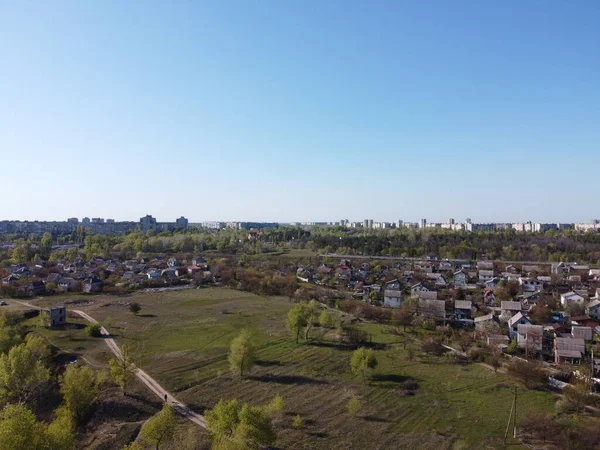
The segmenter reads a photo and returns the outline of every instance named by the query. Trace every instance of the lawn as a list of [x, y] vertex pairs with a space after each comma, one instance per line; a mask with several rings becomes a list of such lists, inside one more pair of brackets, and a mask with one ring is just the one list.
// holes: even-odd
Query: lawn
[[[512, 402], [514, 381], [479, 365], [457, 365], [451, 359], [420, 356], [411, 361], [397, 337], [386, 333], [384, 326], [369, 324], [361, 325], [372, 337], [374, 343], [385, 344], [385, 348], [376, 351], [379, 364], [366, 387], [351, 375], [349, 368], [350, 351], [332, 342], [316, 342], [296, 344], [285, 327], [285, 316], [290, 304], [286, 298], [263, 297], [224, 288], [210, 288], [166, 293], [138, 293], [128, 297], [93, 296], [93, 305], [79, 307], [106, 324], [121, 345], [127, 344], [137, 357], [139, 365], [200, 412], [223, 398], [236, 398], [256, 404], [267, 403], [278, 393], [286, 400], [286, 414], [276, 422], [279, 432], [277, 447], [299, 449], [429, 448], [503, 448], [502, 440]], [[228, 372], [227, 353], [229, 344], [243, 327], [253, 333], [259, 361], [250, 375], [242, 381]], [[527, 390], [519, 384], [519, 418], [529, 411], [553, 411], [555, 399], [552, 394]], [[346, 414], [345, 407], [351, 396], [360, 396], [363, 404], [361, 412], [354, 418]], [[406, 395], [399, 386], [407, 379], [414, 379], [419, 385], [415, 395]], [[129, 312], [127, 303], [136, 301], [143, 306], [137, 317]], [[301, 429], [292, 428], [292, 418], [298, 414], [305, 419]]]

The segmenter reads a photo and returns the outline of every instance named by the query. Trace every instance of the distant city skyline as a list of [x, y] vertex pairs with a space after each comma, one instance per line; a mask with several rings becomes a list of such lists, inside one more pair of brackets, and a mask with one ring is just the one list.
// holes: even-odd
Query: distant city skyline
[[600, 26], [600, 9], [596, 1], [495, 2], [430, 0], [407, 2], [326, 1], [184, 2], [113, 0], [91, 2], [35, 0], [3, 3], [0, 16], [2, 67], [0, 74], [0, 183], [3, 192], [0, 218], [16, 220], [61, 220], [88, 215], [132, 221], [150, 212], [161, 221], [185, 215], [192, 223], [211, 220], [276, 222], [360, 220], [408, 221], [474, 218], [475, 222], [584, 222], [599, 215], [597, 163], [600, 152]]

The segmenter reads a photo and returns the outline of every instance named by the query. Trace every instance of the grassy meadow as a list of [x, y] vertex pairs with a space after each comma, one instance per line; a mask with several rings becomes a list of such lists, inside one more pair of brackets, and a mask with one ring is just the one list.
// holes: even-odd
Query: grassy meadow
[[[504, 448], [502, 441], [512, 402], [514, 380], [476, 364], [459, 365], [444, 357], [418, 355], [411, 361], [398, 337], [386, 332], [386, 327], [373, 324], [358, 325], [371, 335], [373, 343], [382, 344], [376, 352], [379, 363], [366, 386], [350, 373], [349, 360], [351, 351], [330, 339], [336, 331], [329, 331], [322, 339], [296, 344], [291, 334], [285, 327], [285, 316], [291, 305], [287, 298], [263, 297], [224, 288], [208, 288], [173, 292], [139, 293], [126, 297], [93, 296], [93, 305], [77, 306], [106, 325], [121, 345], [128, 345], [136, 356], [139, 365], [199, 412], [211, 407], [221, 398], [236, 398], [256, 404], [268, 403], [276, 394], [282, 395], [286, 403], [285, 414], [277, 420], [278, 436], [277, 447], [289, 449], [335, 449], [394, 448], [455, 449]], [[229, 344], [242, 328], [251, 330], [257, 350], [258, 361], [251, 374], [242, 380], [228, 372], [227, 357]], [[531, 411], [553, 411], [555, 399], [551, 393], [527, 390], [519, 384], [519, 418]], [[60, 331], [45, 330], [49, 340], [58, 339], [65, 348], [77, 348], [87, 359], [102, 361], [101, 351], [95, 346], [102, 341], [89, 338], [66, 344], [71, 338]], [[352, 396], [361, 398], [362, 408], [356, 417], [351, 417], [344, 408]], [[407, 379], [415, 380], [420, 387], [410, 396], [400, 386]], [[128, 309], [128, 302], [138, 302], [143, 308], [136, 317]], [[304, 419], [302, 427], [295, 429], [291, 422], [297, 414]], [[42, 299], [39, 304], [58, 303], [59, 299]], [[325, 332], [317, 327], [311, 334], [316, 337]], [[507, 448], [521, 448], [517, 443], [509, 441]]]

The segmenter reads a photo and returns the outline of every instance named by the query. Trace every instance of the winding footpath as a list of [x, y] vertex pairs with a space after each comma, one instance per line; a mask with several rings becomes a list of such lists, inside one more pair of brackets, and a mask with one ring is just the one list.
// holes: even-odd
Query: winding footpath
[[[163, 401], [167, 398], [167, 402], [172, 405], [177, 412], [194, 423], [206, 429], [204, 417], [190, 409], [188, 406], [176, 399], [174, 395], [165, 389], [153, 378], [144, 371], [138, 368], [136, 372], [138, 379]], [[122, 355], [121, 350], [106, 328], [101, 327], [101, 332], [104, 341], [111, 351], [117, 358], [122, 359]], [[70, 310], [91, 323], [99, 323], [98, 321], [86, 313], [80, 310]], [[46, 309], [31, 304], [27, 302], [12, 300], [18, 303], [29, 308], [40, 310]]]

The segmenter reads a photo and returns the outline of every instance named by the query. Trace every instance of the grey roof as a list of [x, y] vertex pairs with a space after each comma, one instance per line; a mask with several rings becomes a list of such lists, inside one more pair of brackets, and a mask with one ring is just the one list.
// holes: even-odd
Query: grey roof
[[531, 334], [542, 335], [543, 333], [543, 327], [540, 325], [523, 324], [519, 324], [517, 328], [519, 334], [525, 335], [527, 334]]
[[572, 327], [571, 333], [572, 333], [573, 338], [577, 338], [585, 340], [591, 340], [592, 338], [592, 329], [591, 327], [579, 326], [574, 326], [576, 327]]
[[512, 301], [501, 301], [501, 310], [519, 311], [523, 308], [522, 307], [520, 302]]
[[521, 312], [518, 312], [508, 320], [508, 326], [511, 327], [516, 323], [520, 321], [519, 320], [524, 318], [529, 321]]
[[469, 300], [455, 300], [455, 304], [454, 305], [456, 309], [471, 309], [472, 307], [472, 302]]
[[576, 358], [581, 358], [582, 354], [580, 351], [574, 350], [558, 349], [554, 351], [556, 352], [556, 353], [559, 357]]
[[398, 290], [397, 290], [388, 289], [384, 290], [384, 296], [387, 297], [392, 297], [399, 298], [403, 297], [403, 295], [402, 291]]
[[585, 350], [585, 343], [583, 339], [577, 338], [564, 338], [556, 337], [554, 343], [555, 350], [573, 350], [578, 351], [583, 353]]
[[474, 322], [477, 323], [486, 321], [493, 320], [493, 314], [490, 313], [490, 314], [474, 318]]
[[600, 305], [600, 300], [594, 300], [588, 304], [588, 309], [591, 309], [596, 307]]

